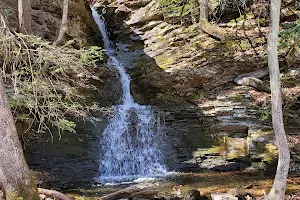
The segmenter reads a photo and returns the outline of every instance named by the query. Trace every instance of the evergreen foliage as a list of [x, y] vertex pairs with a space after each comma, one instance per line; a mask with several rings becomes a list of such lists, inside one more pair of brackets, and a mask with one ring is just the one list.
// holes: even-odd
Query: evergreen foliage
[[1, 70], [4, 78], [8, 94], [10, 105], [17, 120], [27, 120], [32, 125], [37, 126], [39, 133], [47, 130], [51, 132], [51, 127], [55, 127], [62, 131], [74, 132], [75, 124], [71, 119], [87, 116], [87, 109], [84, 95], [79, 90], [92, 88], [92, 85], [87, 84], [87, 80], [92, 76], [91, 72], [93, 68], [97, 67], [97, 63], [102, 59], [103, 55], [100, 47], [93, 46], [87, 49], [75, 49], [71, 47], [72, 41], [67, 42], [64, 46], [54, 46], [49, 42], [45, 41], [38, 37], [20, 34], [13, 34], [7, 29], [3, 29], [0, 33], [0, 61], [3, 67]]

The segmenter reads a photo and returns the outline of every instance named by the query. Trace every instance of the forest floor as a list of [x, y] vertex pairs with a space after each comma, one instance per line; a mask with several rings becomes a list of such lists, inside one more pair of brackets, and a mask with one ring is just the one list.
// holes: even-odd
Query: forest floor
[[[247, 171], [225, 172], [215, 172], [207, 171], [209, 172], [197, 173], [183, 173], [158, 182], [152, 182], [153, 185], [156, 185], [158, 191], [157, 196], [164, 197], [174, 197], [173, 190], [174, 186], [182, 185], [181, 190], [183, 198], [187, 194], [189, 190], [197, 189], [203, 195], [210, 197], [210, 193], [229, 193], [233, 188], [244, 193], [248, 193], [259, 199], [263, 199], [264, 195], [268, 193], [273, 183], [273, 176], [269, 175], [265, 175], [262, 171]], [[100, 197], [131, 186], [132, 185], [121, 185], [117, 186], [106, 186], [96, 187], [89, 189], [81, 189], [65, 191], [68, 195], [77, 200], [96, 200]], [[286, 200], [296, 200], [300, 199], [300, 176], [290, 175], [287, 182], [286, 196]]]

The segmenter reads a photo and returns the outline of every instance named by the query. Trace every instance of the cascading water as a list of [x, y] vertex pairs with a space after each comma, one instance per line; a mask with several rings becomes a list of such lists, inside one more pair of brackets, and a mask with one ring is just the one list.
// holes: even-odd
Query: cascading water
[[112, 46], [106, 31], [105, 24], [103, 17], [97, 12], [95, 7], [91, 7], [92, 11], [93, 17], [102, 34], [105, 48], [110, 59], [119, 72], [121, 77], [123, 94], [122, 101], [122, 105], [114, 106], [114, 115], [110, 120], [108, 125], [103, 133], [101, 143], [101, 160], [99, 169], [100, 173], [99, 179], [101, 182], [122, 181], [127, 181], [142, 177], [152, 177], [161, 176], [166, 174], [166, 168], [162, 163], [163, 155], [160, 149], [163, 135], [162, 133], [159, 116], [155, 116], [153, 111], [150, 106], [145, 106], [135, 103], [130, 91], [130, 78], [122, 65], [115, 56], [115, 51]]

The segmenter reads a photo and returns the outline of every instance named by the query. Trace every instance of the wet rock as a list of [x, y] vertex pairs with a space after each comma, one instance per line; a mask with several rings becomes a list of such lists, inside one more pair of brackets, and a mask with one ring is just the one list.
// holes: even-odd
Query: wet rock
[[272, 130], [273, 129], [269, 129], [265, 128], [266, 129], [250, 129], [249, 131], [248, 142], [248, 146], [250, 159], [253, 163], [256, 162], [260, 162], [261, 164], [261, 168], [265, 169], [266, 166], [262, 163], [265, 163], [269, 165], [276, 165], [277, 156], [278, 156], [277, 148], [275, 144], [275, 137]]
[[213, 193], [211, 194], [212, 200], [238, 200], [238, 198], [230, 194], [224, 193]]
[[136, 35], [131, 35], [130, 38], [131, 40], [136, 41], [143, 41], [143, 38], [139, 35], [134, 34]]
[[243, 190], [238, 189], [236, 188], [232, 188], [234, 189], [230, 189], [228, 192], [228, 194], [230, 194], [238, 198], [238, 200], [255, 200], [256, 198], [250, 194], [246, 192]]
[[154, 195], [153, 200], [166, 200], [166, 197], [162, 196], [155, 196]]
[[186, 195], [184, 199], [187, 200], [201, 200], [201, 196], [199, 191], [194, 189], [193, 190], [189, 190]]

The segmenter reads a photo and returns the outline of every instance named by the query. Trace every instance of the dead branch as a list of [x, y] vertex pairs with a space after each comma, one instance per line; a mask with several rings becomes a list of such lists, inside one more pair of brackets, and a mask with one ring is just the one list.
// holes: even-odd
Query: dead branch
[[212, 24], [205, 20], [200, 20], [200, 23], [199, 21], [198, 26], [200, 30], [208, 35], [214, 39], [221, 41], [222, 41], [229, 37], [228, 36], [225, 32], [216, 26], [212, 25]]
[[158, 191], [154, 189], [153, 190], [153, 185], [144, 185], [142, 186], [132, 186], [118, 191], [113, 193], [111, 193], [101, 197], [100, 199], [103, 200], [112, 200], [127, 197], [143, 197], [147, 196], [148, 197], [149, 195], [153, 197]]
[[57, 198], [61, 200], [70, 200], [72, 199], [67, 196], [55, 190], [51, 190], [42, 188], [38, 188], [39, 195], [40, 194], [42, 194], [47, 196], [51, 196], [55, 198]]

